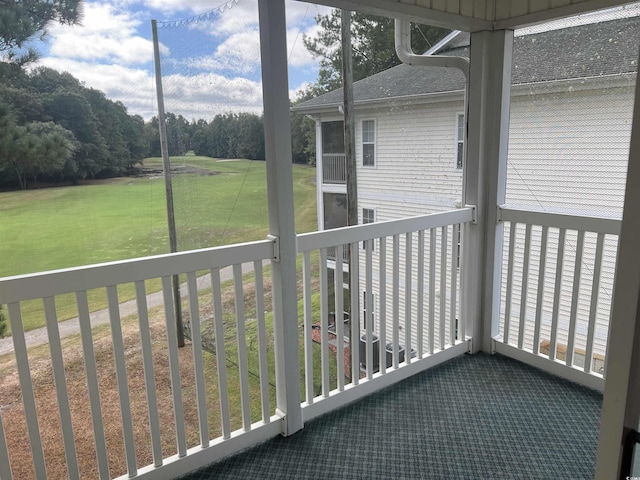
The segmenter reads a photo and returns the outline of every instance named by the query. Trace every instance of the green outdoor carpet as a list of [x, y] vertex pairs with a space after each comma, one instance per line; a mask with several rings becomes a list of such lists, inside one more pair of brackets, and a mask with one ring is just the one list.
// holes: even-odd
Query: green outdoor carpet
[[602, 395], [595, 391], [561, 379], [506, 357], [482, 355], [464, 355], [306, 424], [305, 429], [288, 438], [275, 438], [182, 477], [188, 479], [398, 479], [590, 479], [594, 476]]

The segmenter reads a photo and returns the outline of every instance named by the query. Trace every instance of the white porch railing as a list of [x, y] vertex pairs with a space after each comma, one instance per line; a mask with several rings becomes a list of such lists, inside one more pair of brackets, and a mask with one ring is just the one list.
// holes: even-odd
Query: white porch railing
[[501, 208], [499, 217], [504, 224], [504, 234], [501, 293], [501, 311], [496, 350], [584, 384], [600, 389], [604, 387], [603, 375], [606, 367], [607, 343], [619, 233], [621, 224], [620, 220], [526, 211]]
[[[274, 247], [270, 240], [244, 244], [9, 278], [0, 280], [0, 304], [7, 304], [11, 327], [23, 404], [21, 411], [12, 411], [11, 415], [24, 415], [36, 478], [47, 478], [46, 457], [51, 454], [43, 444], [39, 420], [45, 409], [57, 408], [61, 427], [61, 441], [64, 445], [65, 477], [76, 478], [87, 475], [78, 465], [76, 437], [79, 431], [93, 429], [93, 445], [82, 444], [84, 456], [94, 451], [98, 476], [105, 479], [125, 474], [109, 468], [109, 448], [123, 451], [126, 459], [126, 478], [136, 477], [171, 478], [281, 432], [280, 422], [274, 421], [275, 407], [270, 400], [262, 261], [273, 257]], [[65, 360], [70, 351], [61, 341], [58, 328], [56, 298], [68, 292], [75, 296], [79, 317], [82, 357], [91, 424], [77, 424], [78, 406], [70, 405], [70, 398], [78, 397], [68, 389]], [[49, 341], [50, 357], [56, 400], [42, 397], [41, 392], [34, 391], [30, 353], [26, 347], [21, 314], [21, 303], [31, 299], [42, 299]], [[88, 290], [101, 289], [107, 298], [114, 367], [98, 371], [95, 353]], [[185, 306], [193, 338], [191, 359], [178, 351], [171, 278], [174, 274], [186, 274], [189, 299]], [[250, 342], [246, 339], [244, 297], [247, 287], [255, 288], [257, 345], [253, 346], [259, 359], [259, 395], [250, 399], [249, 390], [248, 351]], [[118, 286], [134, 283], [137, 303], [137, 319], [140, 338], [139, 345], [126, 347], [123, 341], [123, 324], [119, 309]], [[122, 444], [108, 446], [105, 437], [105, 410], [114, 408], [100, 400], [106, 389], [98, 380], [115, 376], [118, 396], [118, 412], [111, 411], [108, 422], [120, 421]], [[233, 265], [235, 311], [230, 314], [223, 310], [220, 268]], [[151, 312], [147, 305], [145, 280], [161, 278], [164, 314]], [[2, 419], [9, 412], [4, 405], [0, 417], [0, 460], [0, 476], [3, 480], [12, 478], [10, 447], [4, 439]], [[170, 402], [159, 402], [158, 360], [168, 363]], [[204, 326], [214, 330], [215, 341], [210, 363], [215, 363], [215, 370], [206, 367], [201, 333]], [[143, 443], [150, 444], [152, 464], [142, 468], [136, 455], [139, 429], [148, 432]], [[141, 352], [144, 382], [130, 386], [131, 350]], [[145, 415], [132, 413], [131, 388], [146, 392]], [[160, 344], [151, 334], [150, 319], [153, 315], [163, 317], [166, 336]], [[199, 302], [197, 270], [210, 276], [212, 287]], [[241, 263], [253, 262], [255, 278], [251, 285], [243, 285]], [[233, 353], [225, 341], [224, 322], [232, 324], [236, 340]], [[185, 407], [197, 409], [197, 422], [189, 425], [185, 418]], [[186, 361], [191, 364], [192, 378], [185, 378], [180, 372]], [[238, 378], [229, 378], [228, 361], [237, 365]], [[231, 383], [235, 384], [240, 398], [228, 398]], [[236, 403], [240, 404], [239, 412], [240, 422], [232, 422], [232, 411], [237, 410]], [[166, 436], [174, 436], [174, 447], [167, 449]], [[17, 479], [30, 476], [29, 472], [13, 472]], [[210, 425], [210, 418], [215, 418], [217, 439]], [[212, 381], [219, 398], [212, 398]], [[195, 431], [190, 444], [186, 433]]]
[[[458, 322], [459, 277], [458, 266], [459, 247], [457, 233], [459, 226], [472, 220], [472, 209], [463, 209], [442, 213], [305, 234], [298, 236], [298, 249], [302, 256], [302, 277], [304, 311], [305, 419], [310, 419], [462, 353], [468, 350], [462, 319]], [[336, 262], [333, 285], [329, 285], [327, 273], [327, 252], [334, 249], [339, 259], [348, 248], [351, 260], [348, 270], [351, 285], [358, 285], [348, 307], [344, 305], [343, 262]], [[350, 310], [351, 345], [345, 343], [344, 322], [336, 322], [334, 335], [330, 330], [328, 300], [332, 286], [336, 312]], [[320, 345], [320, 352], [314, 355], [314, 342]], [[321, 370], [321, 376], [313, 376], [319, 366]], [[314, 267], [320, 273], [314, 282]], [[319, 310], [311, 307], [319, 303]], [[365, 306], [359, 301], [364, 296]]]
[[[14, 439], [4, 436], [9, 416], [23, 415], [33, 466], [37, 477], [44, 477], [53, 457], [42, 438], [40, 417], [53, 407], [59, 422], [59, 436], [68, 478], [85, 476], [77, 460], [78, 432], [90, 428], [94, 434], [90, 447], [100, 479], [113, 476], [171, 478], [282, 432], [273, 400], [275, 376], [269, 357], [275, 336], [269, 327], [268, 282], [263, 281], [263, 261], [273, 257], [273, 242], [265, 241], [10, 278], [0, 279], [0, 303], [8, 305], [22, 400], [19, 408], [4, 406], [0, 409], [0, 478], [22, 478], [23, 472], [12, 472], [11, 463], [16, 447]], [[301, 407], [306, 421], [467, 351], [466, 319], [460, 317], [460, 284], [458, 230], [473, 218], [471, 208], [456, 211], [298, 235], [301, 345], [303, 355]], [[601, 369], [606, 361], [607, 336], [619, 221], [501, 209], [505, 232], [500, 328], [495, 350], [600, 389], [603, 383]], [[50, 374], [55, 387], [48, 399], [34, 387], [34, 374], [42, 375], [42, 363], [36, 369], [22, 329], [22, 303], [40, 298], [49, 339]], [[171, 274], [186, 276], [188, 298], [182, 299], [192, 335], [191, 352], [177, 348]], [[71, 347], [60, 338], [57, 320], [60, 295], [74, 295], [80, 323], [80, 340]], [[90, 303], [96, 289], [106, 300], [110, 322], [107, 336], [91, 329]], [[119, 287], [132, 283], [137, 302], [137, 318], [123, 320], [119, 306]], [[164, 304], [161, 313], [148, 308], [145, 280], [160, 279]], [[340, 258], [348, 248], [351, 260], [349, 266], [336, 262], [333, 285], [328, 282], [327, 253], [332, 248]], [[334, 312], [350, 311], [350, 324], [335, 322], [335, 333], [329, 329], [329, 291], [333, 290]], [[72, 347], [86, 371], [72, 387], [67, 369]], [[95, 359], [99, 349], [93, 344], [108, 339], [114, 354], [109, 369]], [[91, 413], [80, 423], [71, 387], [87, 391], [83, 408]], [[140, 351], [141, 381], [131, 384], [131, 350]], [[122, 451], [127, 465], [117, 472], [108, 463], [113, 448]], [[133, 322], [140, 341], [126, 345], [123, 330]], [[139, 458], [141, 430], [148, 446], [151, 465]], [[119, 446], [104, 434], [115, 420], [119, 423]], [[220, 269], [232, 265], [233, 275], [223, 289]], [[250, 281], [243, 281], [242, 264], [251, 263], [255, 272]], [[346, 272], [355, 295], [344, 305]], [[112, 405], [105, 404], [106, 388], [118, 390]], [[156, 320], [162, 323], [162, 340], [151, 334]], [[164, 361], [168, 382], [159, 381], [158, 370]], [[143, 392], [142, 410], [134, 401], [135, 391]], [[199, 288], [203, 278], [210, 278], [211, 286]], [[114, 377], [113, 387], [102, 380]], [[247, 298], [255, 298], [255, 305], [247, 305]], [[209, 345], [201, 333], [210, 333]]]
[[330, 184], [346, 184], [346, 165], [345, 154], [339, 154], [331, 153], [322, 155], [323, 183]]
[[[66, 465], [59, 475], [74, 478], [88, 476], [78, 461], [79, 448], [96, 456], [93, 474], [103, 478], [172, 478], [280, 433], [282, 428], [273, 400], [274, 367], [270, 367], [271, 341], [276, 339], [269, 327], [268, 285], [263, 279], [262, 262], [274, 256], [274, 243], [266, 241], [0, 279], [0, 304], [8, 304], [22, 403], [0, 408], [0, 478], [46, 477], [53, 464]], [[299, 249], [302, 256], [301, 345], [304, 349], [305, 420], [310, 419], [468, 350], [463, 331], [456, 330], [458, 300], [457, 241], [452, 241], [457, 225], [471, 221], [471, 209], [314, 233], [299, 236]], [[355, 347], [350, 358], [351, 380], [345, 379], [345, 343], [334, 342], [336, 356], [331, 353], [328, 327], [326, 250], [335, 246], [340, 256], [345, 242], [352, 249], [351, 283], [366, 289], [371, 306], [375, 273], [380, 285], [375, 313], [369, 308], [363, 333], [364, 359]], [[55, 386], [48, 396], [37, 390], [34, 374], [42, 375], [42, 357], [35, 367], [33, 351], [27, 349], [22, 323], [23, 302], [41, 299], [48, 334], [50, 354], [44, 358]], [[177, 347], [171, 275], [186, 276], [188, 295], [182, 302], [192, 335], [191, 352]], [[61, 340], [58, 325], [60, 295], [74, 295], [80, 324], [79, 342]], [[97, 289], [106, 301], [110, 320], [108, 333], [91, 329], [91, 300]], [[120, 318], [119, 288], [133, 283], [138, 315], [128, 319]], [[162, 312], [148, 307], [146, 280], [161, 279], [163, 300]], [[5, 435], [9, 415], [25, 417], [24, 440], [17, 444]], [[27, 440], [30, 446], [32, 466], [18, 472], [11, 469], [16, 450], [23, 456]], [[49, 413], [46, 429], [59, 420], [55, 455], [51, 443], [42, 441], [43, 415]], [[313, 323], [320, 324], [320, 355], [313, 356]], [[107, 341], [114, 355], [111, 363], [96, 360], [106, 349], [96, 346]], [[127, 466], [115, 471], [110, 463], [114, 450], [121, 453]], [[374, 350], [374, 314], [381, 347], [390, 339], [390, 364], [385, 347]], [[67, 373], [71, 355], [76, 355], [85, 373]], [[252, 280], [243, 283], [242, 264], [252, 263], [255, 274]], [[220, 270], [231, 265], [233, 276], [223, 289]], [[336, 311], [342, 311], [342, 282], [336, 280]], [[127, 344], [124, 329], [132, 327], [140, 341]], [[355, 339], [360, 338], [360, 313], [351, 324]], [[79, 443], [80, 433], [91, 429], [94, 440]], [[131, 368], [144, 371], [138, 383], [132, 383]], [[208, 353], [202, 333], [214, 332]], [[140, 448], [149, 450], [150, 465], [140, 458]], [[344, 338], [343, 322], [336, 322], [337, 338]], [[167, 371], [167, 383], [159, 374], [161, 363]], [[77, 388], [87, 394], [77, 405]], [[201, 289], [203, 278], [210, 278], [211, 286]], [[104, 432], [112, 431], [115, 423], [119, 434], [108, 436]], [[255, 306], [247, 306], [247, 298], [255, 297]], [[132, 364], [133, 355], [139, 355], [139, 364]], [[407, 345], [403, 360], [400, 345]], [[376, 373], [374, 351], [379, 355]], [[88, 412], [83, 419], [77, 409]], [[116, 378], [111, 386], [104, 379]], [[311, 307], [318, 300], [320, 309]]]

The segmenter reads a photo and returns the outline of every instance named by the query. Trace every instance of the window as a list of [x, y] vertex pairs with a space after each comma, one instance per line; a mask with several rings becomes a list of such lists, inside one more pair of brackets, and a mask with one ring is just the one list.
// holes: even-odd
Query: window
[[363, 162], [363, 166], [375, 166], [375, 120], [362, 120], [362, 142]]
[[462, 169], [463, 167], [464, 138], [465, 128], [465, 123], [464, 114], [457, 114], [456, 121], [457, 125], [456, 142], [456, 169]]
[[[363, 208], [362, 211], [362, 224], [367, 224], [376, 222], [375, 221], [375, 210], [373, 209], [367, 208]], [[366, 241], [363, 241], [362, 246], [363, 249], [366, 249]], [[373, 243], [372, 251], [375, 251], [375, 240]]]

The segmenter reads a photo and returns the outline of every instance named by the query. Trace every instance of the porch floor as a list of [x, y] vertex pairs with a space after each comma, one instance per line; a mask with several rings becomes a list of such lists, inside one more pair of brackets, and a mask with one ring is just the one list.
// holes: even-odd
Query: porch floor
[[361, 479], [381, 478], [468, 479], [551, 479], [560, 478], [585, 479], [594, 477], [602, 395], [598, 392], [564, 380], [503, 356], [478, 354], [461, 356], [382, 391], [307, 423], [305, 429], [289, 438], [278, 437], [182, 477], [186, 479], [311, 478], [338, 478]]

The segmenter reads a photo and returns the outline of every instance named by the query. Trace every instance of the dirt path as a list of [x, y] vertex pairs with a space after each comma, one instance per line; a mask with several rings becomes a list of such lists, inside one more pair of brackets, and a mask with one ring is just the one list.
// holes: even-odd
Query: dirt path
[[[49, 343], [46, 327], [41, 327], [24, 333], [27, 347], [33, 347]], [[78, 317], [59, 322], [58, 327], [61, 338], [80, 332]], [[94, 327], [109, 322], [109, 312], [107, 308], [90, 313], [91, 326]], [[120, 303], [120, 317], [124, 318], [137, 312], [136, 299]], [[147, 294], [147, 304], [149, 309], [163, 304], [163, 298], [162, 291]], [[0, 355], [8, 354], [14, 351], [13, 341], [12, 337], [0, 339]], [[229, 266], [220, 270], [221, 283], [233, 279], [233, 267]], [[209, 274], [198, 278], [198, 290], [211, 287], [211, 278]], [[242, 264], [242, 269], [243, 275], [253, 271], [253, 263]], [[186, 282], [181, 285], [181, 291], [188, 291]]]

